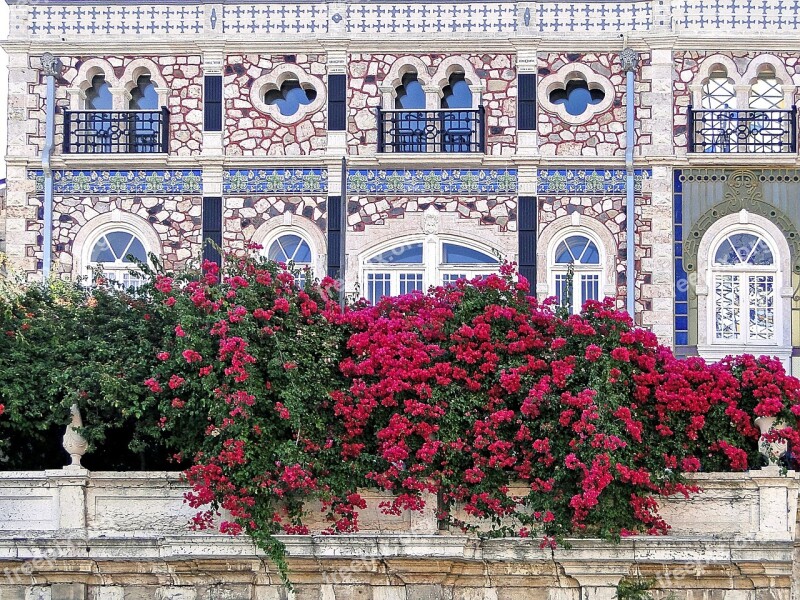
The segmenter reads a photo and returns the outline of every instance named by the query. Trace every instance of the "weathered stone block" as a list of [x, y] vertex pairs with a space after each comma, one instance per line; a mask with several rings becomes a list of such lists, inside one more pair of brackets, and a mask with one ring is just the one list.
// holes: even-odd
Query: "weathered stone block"
[[52, 600], [87, 600], [87, 590], [85, 584], [77, 583], [72, 583], [70, 584], [53, 584], [51, 587]]

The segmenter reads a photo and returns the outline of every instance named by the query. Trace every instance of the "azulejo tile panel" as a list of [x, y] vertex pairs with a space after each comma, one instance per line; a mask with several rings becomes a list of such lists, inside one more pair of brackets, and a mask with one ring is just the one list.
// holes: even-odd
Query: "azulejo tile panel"
[[296, 168], [292, 169], [248, 169], [228, 170], [223, 173], [223, 194], [252, 194], [259, 193], [282, 194], [296, 194], [300, 193], [317, 194], [327, 193], [328, 187], [328, 176], [327, 169], [321, 168]]
[[[564, 194], [600, 194], [604, 195], [613, 194], [624, 194], [626, 190], [626, 170], [614, 169], [563, 169], [559, 170], [539, 169], [537, 190], [539, 194]], [[652, 177], [652, 171], [648, 169], [636, 169], [634, 173], [634, 190], [637, 194], [643, 191], [643, 182]]]
[[770, 33], [780, 30], [795, 32], [800, 26], [800, 0], [761, 0], [757, 2], [750, 0], [679, 0], [672, 3], [671, 8], [673, 21], [675, 28], [690, 31], [704, 31], [711, 29], [730, 31], [765, 31]]
[[[198, 195], [202, 194], [202, 174], [200, 170], [112, 170], [108, 171], [88, 170], [60, 170], [53, 172], [53, 183], [54, 193], [62, 195], [83, 194], [191, 194]], [[28, 171], [28, 178], [36, 181], [36, 193], [42, 193], [44, 188], [44, 176], [41, 170]]]
[[168, 5], [149, 5], [141, 4], [128, 6], [124, 5], [108, 6], [93, 5], [87, 6], [75, 1], [74, 5], [60, 6], [38, 6], [33, 2], [28, 23], [28, 30], [33, 36], [46, 35], [60, 36], [93, 35], [97, 34], [110, 35], [196, 35], [204, 30], [204, 9], [198, 4], [182, 6]]
[[430, 170], [349, 170], [348, 175], [348, 194], [378, 194], [385, 195], [400, 194], [477, 194], [516, 193], [518, 186], [517, 169], [432, 169]]
[[529, 20], [535, 16], [537, 29], [541, 32], [599, 32], [608, 31], [649, 30], [652, 25], [652, 14], [651, 1], [633, 2], [627, 1], [605, 2], [589, 1], [591, 2], [539, 2], [533, 10], [535, 15], [530, 14], [531, 9], [527, 9], [523, 14], [523, 22], [529, 26]]
[[262, 4], [247, 3], [222, 7], [222, 25], [223, 33], [269, 33], [292, 34], [313, 34], [326, 33], [328, 20], [327, 5], [323, 3], [275, 3], [271, 2]]
[[346, 29], [348, 33], [367, 33], [390, 34], [417, 33], [492, 33], [515, 32], [517, 9], [514, 2], [445, 3], [394, 3], [354, 2], [347, 5], [346, 14]]

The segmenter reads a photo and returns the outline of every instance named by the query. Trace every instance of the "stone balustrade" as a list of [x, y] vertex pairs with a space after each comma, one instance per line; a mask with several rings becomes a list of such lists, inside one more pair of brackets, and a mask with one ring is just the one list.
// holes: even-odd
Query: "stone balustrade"
[[[656, 597], [726, 600], [788, 600], [799, 596], [793, 578], [799, 477], [793, 472], [783, 477], [776, 466], [746, 473], [698, 474], [693, 478], [705, 491], [691, 499], [673, 498], [663, 502], [662, 513], [673, 528], [670, 536], [628, 538], [617, 544], [591, 539], [573, 540], [570, 548], [540, 549], [538, 539], [482, 539], [452, 531], [438, 531], [433, 510], [387, 517], [376, 508], [385, 495], [365, 492], [369, 508], [361, 513], [361, 533], [343, 536], [284, 536], [294, 589], [290, 594], [282, 586], [275, 566], [245, 537], [233, 538], [216, 533], [190, 531], [187, 523], [195, 512], [182, 501], [186, 487], [175, 472], [89, 472], [80, 468], [35, 472], [7, 472], [0, 474], [0, 600], [277, 600], [281, 599], [362, 600], [490, 599], [495, 600], [612, 600], [621, 577], [641, 575], [656, 578]], [[324, 524], [311, 507], [309, 521], [312, 530], [322, 531]]]

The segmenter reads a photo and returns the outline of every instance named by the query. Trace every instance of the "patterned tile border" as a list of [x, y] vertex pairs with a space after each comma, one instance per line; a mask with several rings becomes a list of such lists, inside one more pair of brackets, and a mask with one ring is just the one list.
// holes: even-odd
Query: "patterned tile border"
[[432, 169], [430, 170], [349, 170], [348, 175], [348, 193], [355, 194], [405, 195], [410, 194], [481, 194], [516, 193], [518, 186], [517, 169], [492, 170], [484, 169]]
[[328, 178], [327, 169], [321, 168], [297, 168], [293, 169], [239, 169], [225, 171], [223, 175], [223, 195], [264, 193], [277, 194], [320, 194], [327, 193], [328, 187]]
[[[559, 194], [603, 194], [624, 194], [626, 190], [626, 174], [624, 170], [580, 169], [566, 169], [558, 170], [539, 169], [537, 193], [550, 195]], [[648, 169], [636, 169], [634, 173], [634, 190], [638, 193], [642, 192], [644, 180], [651, 178], [653, 172]]]
[[[200, 170], [119, 170], [115, 171], [79, 170], [53, 171], [54, 193], [63, 195], [76, 194], [154, 194], [161, 193], [202, 195], [202, 174]], [[42, 170], [30, 170], [27, 177], [36, 181], [36, 193], [43, 193], [44, 177]]]

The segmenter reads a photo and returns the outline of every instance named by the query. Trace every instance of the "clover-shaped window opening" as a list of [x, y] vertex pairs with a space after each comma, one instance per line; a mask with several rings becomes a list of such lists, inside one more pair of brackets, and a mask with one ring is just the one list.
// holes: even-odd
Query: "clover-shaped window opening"
[[749, 97], [749, 104], [751, 109], [762, 110], [778, 110], [784, 108], [784, 95], [782, 90], [780, 81], [777, 79], [773, 65], [766, 65], [758, 74], [757, 78], [751, 85]]
[[104, 74], [99, 74], [92, 77], [91, 87], [87, 89], [85, 104], [87, 110], [112, 110], [112, 96]]
[[450, 77], [447, 85], [443, 90], [443, 95], [441, 105], [443, 109], [472, 109], [472, 93], [465, 79], [465, 73], [456, 71]]
[[296, 234], [286, 234], [279, 237], [272, 242], [267, 251], [267, 255], [268, 259], [291, 266], [295, 270], [299, 271], [298, 277], [295, 284], [299, 287], [304, 289], [308, 274], [313, 276], [312, 267], [312, 251], [310, 245], [306, 241]]
[[272, 105], [277, 106], [281, 114], [285, 116], [290, 116], [297, 113], [301, 105], [307, 105], [312, 103], [317, 97], [317, 91], [310, 85], [303, 86], [298, 79], [290, 78], [282, 82], [279, 89], [271, 89], [265, 93], [264, 102], [268, 105]]
[[424, 110], [426, 105], [425, 93], [418, 79], [417, 73], [412, 71], [403, 75], [400, 85], [396, 89], [395, 109], [415, 110], [414, 109]]
[[549, 99], [552, 104], [557, 105], [563, 104], [567, 113], [574, 116], [582, 115], [587, 109], [589, 105], [596, 105], [603, 101], [605, 97], [605, 92], [599, 88], [590, 88], [588, 83], [581, 79], [572, 79], [566, 83], [566, 87], [553, 90], [550, 94]]
[[720, 65], [712, 69], [707, 80], [703, 84], [702, 89], [701, 108], [711, 110], [722, 110], [736, 108], [736, 98], [733, 80], [728, 77], [727, 69]]
[[131, 90], [131, 98], [129, 104], [130, 110], [154, 110], [158, 109], [158, 95], [156, 91], [155, 86], [152, 82], [150, 74], [144, 74], [138, 77], [136, 87]]
[[160, 115], [157, 111], [159, 101], [157, 92], [149, 74], [145, 73], [139, 76], [136, 81], [137, 85], [130, 91], [131, 97], [129, 103], [129, 109], [133, 111], [145, 111], [147, 112], [134, 113], [132, 121], [131, 142], [133, 150], [137, 152], [160, 152], [161, 139], [160, 132]]

